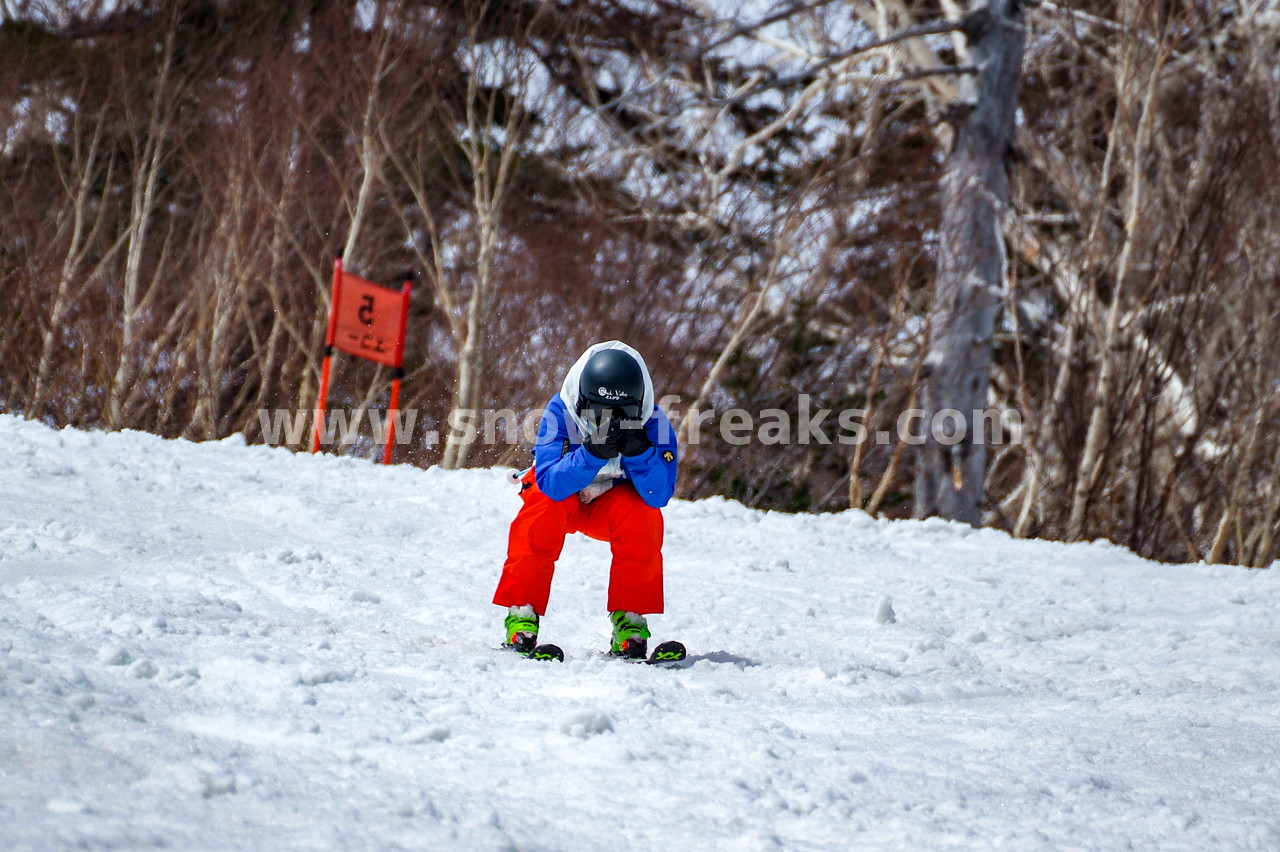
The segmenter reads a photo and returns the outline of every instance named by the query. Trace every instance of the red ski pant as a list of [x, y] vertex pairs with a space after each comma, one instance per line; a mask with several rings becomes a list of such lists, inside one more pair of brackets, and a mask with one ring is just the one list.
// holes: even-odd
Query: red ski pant
[[662, 545], [664, 530], [662, 511], [646, 505], [630, 484], [618, 484], [586, 505], [575, 495], [560, 501], [552, 500], [539, 490], [531, 473], [526, 477], [522, 508], [510, 527], [508, 553], [493, 602], [503, 606], [531, 605], [540, 616], [546, 612], [554, 569], [567, 535], [575, 531], [611, 544], [612, 558], [607, 603], [608, 611], [629, 611], [641, 614], [663, 613]]

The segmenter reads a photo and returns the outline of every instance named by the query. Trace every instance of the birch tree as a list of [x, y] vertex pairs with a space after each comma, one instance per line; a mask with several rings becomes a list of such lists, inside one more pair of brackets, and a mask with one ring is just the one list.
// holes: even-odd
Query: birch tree
[[126, 404], [138, 374], [141, 344], [152, 295], [160, 293], [156, 283], [160, 277], [158, 269], [147, 270], [144, 266], [148, 249], [154, 251], [151, 240], [158, 200], [163, 163], [172, 145], [180, 82], [175, 80], [174, 66], [177, 35], [177, 16], [170, 11], [166, 19], [154, 71], [155, 79], [142, 104], [127, 98], [124, 104], [126, 115], [132, 122], [130, 197], [120, 309], [120, 338], [117, 365], [108, 391], [106, 421], [109, 429], [125, 428], [128, 414]]

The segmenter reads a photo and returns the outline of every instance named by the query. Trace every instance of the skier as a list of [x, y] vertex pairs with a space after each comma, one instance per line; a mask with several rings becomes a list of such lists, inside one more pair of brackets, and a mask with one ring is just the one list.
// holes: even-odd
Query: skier
[[505, 645], [527, 655], [535, 649], [540, 618], [546, 611], [554, 568], [568, 533], [579, 532], [611, 544], [612, 558], [607, 604], [613, 627], [610, 654], [634, 659], [645, 658], [650, 633], [645, 615], [663, 612], [662, 544], [664, 527], [661, 510], [673, 496], [677, 467], [677, 446], [669, 419], [654, 403], [653, 384], [642, 355], [621, 341], [608, 341], [590, 346], [569, 370], [558, 393], [545, 407], [534, 452], [534, 464], [521, 479], [522, 507], [510, 527], [508, 553], [493, 602], [509, 608], [505, 621]]

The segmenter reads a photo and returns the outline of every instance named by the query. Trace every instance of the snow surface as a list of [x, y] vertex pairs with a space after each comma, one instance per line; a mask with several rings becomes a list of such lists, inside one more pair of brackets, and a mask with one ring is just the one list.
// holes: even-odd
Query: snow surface
[[657, 637], [684, 639], [695, 661], [685, 670], [663, 670], [591, 657], [605, 642], [606, 544], [570, 537], [542, 634], [567, 650], [568, 663], [535, 663], [499, 651], [501, 610], [489, 604], [518, 497], [502, 471], [426, 471], [244, 446], [241, 440], [199, 445], [138, 434], [58, 431], [0, 416], [0, 848], [8, 850], [177, 848], [186, 850], [391, 849], [665, 850], [840, 849], [1280, 849], [1280, 582], [1275, 571], [1149, 563], [1113, 546], [1028, 542], [939, 522], [881, 522], [857, 512], [805, 517], [756, 512], [723, 500], [674, 503], [668, 511], [668, 614], [654, 618]]

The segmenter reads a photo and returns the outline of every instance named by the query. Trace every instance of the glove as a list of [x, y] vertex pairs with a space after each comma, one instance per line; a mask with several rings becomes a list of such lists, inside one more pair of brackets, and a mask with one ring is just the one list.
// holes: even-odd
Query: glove
[[601, 421], [584, 439], [584, 445], [589, 453], [601, 459], [611, 459], [619, 454], [622, 437], [622, 425], [621, 420], [615, 417], [609, 417]]
[[642, 425], [624, 429], [621, 433], [619, 448], [620, 454], [627, 457], [637, 456], [647, 451], [653, 444]]

